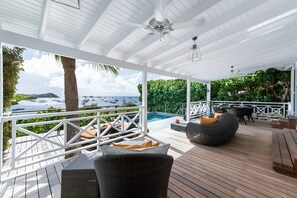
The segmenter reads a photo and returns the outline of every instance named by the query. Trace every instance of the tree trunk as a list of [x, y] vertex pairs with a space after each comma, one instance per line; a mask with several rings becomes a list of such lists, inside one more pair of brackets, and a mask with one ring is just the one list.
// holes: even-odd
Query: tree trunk
[[[78, 109], [78, 94], [76, 77], [75, 73], [76, 65], [76, 60], [71, 58], [65, 57], [61, 57], [61, 61], [64, 69], [64, 91], [65, 99], [66, 111], [77, 111]], [[71, 140], [79, 131], [78, 129], [68, 124], [67, 127], [67, 141]], [[69, 158], [77, 155], [81, 153], [79, 151], [66, 155], [65, 154], [65, 158]], [[80, 147], [80, 145], [69, 148], [66, 148], [65, 151], [68, 151]], [[77, 126], [81, 125], [79, 121], [73, 121], [71, 122]], [[74, 116], [67, 116], [67, 118], [72, 118], [79, 117], [76, 115]], [[78, 138], [72, 143], [77, 142], [81, 140]]]

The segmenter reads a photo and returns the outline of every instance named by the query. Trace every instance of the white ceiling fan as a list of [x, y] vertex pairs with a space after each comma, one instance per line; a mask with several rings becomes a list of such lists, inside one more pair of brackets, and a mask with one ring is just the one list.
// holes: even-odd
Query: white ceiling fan
[[144, 28], [150, 31], [149, 36], [153, 36], [157, 35], [159, 37], [160, 41], [164, 38], [165, 39], [169, 39], [173, 41], [177, 39], [171, 35], [170, 32], [174, 31], [176, 29], [195, 28], [203, 26], [205, 23], [205, 19], [201, 17], [201, 18], [197, 19], [193, 19], [189, 17], [187, 18], [183, 18], [182, 20], [178, 20], [173, 22], [169, 20], [166, 16], [167, 15], [168, 5], [170, 1], [171, 0], [153, 0], [154, 16], [154, 17], [150, 19], [148, 23], [146, 25], [128, 22], [127, 24], [131, 26]]

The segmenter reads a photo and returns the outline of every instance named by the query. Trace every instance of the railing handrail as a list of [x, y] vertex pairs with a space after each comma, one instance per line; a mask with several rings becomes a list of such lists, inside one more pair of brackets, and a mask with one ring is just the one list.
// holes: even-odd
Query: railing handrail
[[206, 102], [217, 103], [245, 103], [260, 104], [283, 104], [281, 105], [285, 104], [289, 104], [289, 102], [263, 102], [247, 101], [208, 101], [204, 100], [206, 101], [194, 101], [190, 103], [194, 103]]
[[133, 107], [129, 107], [113, 108], [98, 109], [88, 110], [71, 111], [48, 113], [33, 114], [25, 115], [6, 116], [2, 118], [2, 122], [5, 122], [15, 120], [23, 119], [38, 118], [48, 117], [61, 116], [65, 116], [81, 114], [88, 113], [93, 113], [113, 111], [129, 110], [134, 109], [142, 109], [145, 107], [143, 106], [137, 106]]

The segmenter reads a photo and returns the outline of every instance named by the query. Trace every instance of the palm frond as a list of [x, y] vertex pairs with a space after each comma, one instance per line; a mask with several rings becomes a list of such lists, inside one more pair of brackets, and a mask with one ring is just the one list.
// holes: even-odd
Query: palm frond
[[98, 71], [98, 70], [102, 70], [107, 72], [116, 76], [119, 75], [120, 68], [118, 67], [108, 65], [99, 63], [91, 63], [91, 64], [93, 68], [94, 69]]

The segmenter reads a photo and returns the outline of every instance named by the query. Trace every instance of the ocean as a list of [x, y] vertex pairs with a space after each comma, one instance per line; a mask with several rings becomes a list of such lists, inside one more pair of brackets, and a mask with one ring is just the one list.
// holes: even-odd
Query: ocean
[[[79, 98], [79, 107], [85, 107], [91, 105], [96, 105], [100, 107], [112, 107], [119, 106], [125, 103], [130, 102], [131, 102], [137, 105], [141, 105], [141, 103], [138, 99], [138, 96], [84, 96]], [[27, 100], [23, 100], [18, 102], [18, 104], [12, 106], [8, 111], [14, 113], [30, 111], [46, 110], [50, 107], [65, 109], [65, 103], [63, 99], [61, 98], [38, 98], [36, 99], [31, 101]]]

